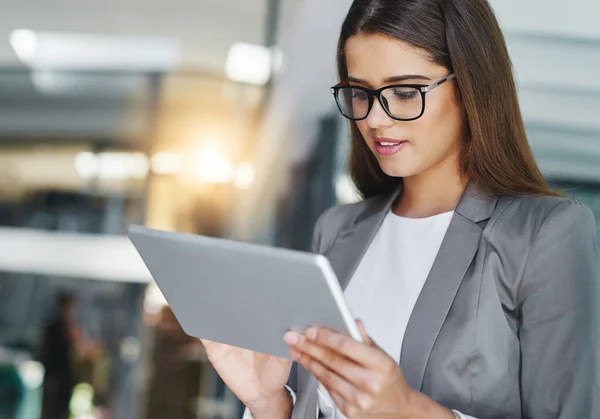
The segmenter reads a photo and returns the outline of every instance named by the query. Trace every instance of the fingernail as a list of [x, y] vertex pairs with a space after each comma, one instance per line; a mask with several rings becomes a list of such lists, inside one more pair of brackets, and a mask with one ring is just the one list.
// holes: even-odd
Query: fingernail
[[310, 327], [306, 332], [306, 336], [311, 340], [315, 340], [317, 336], [317, 329], [313, 327]]
[[293, 332], [286, 332], [284, 335], [284, 341], [289, 345], [294, 345], [298, 343], [299, 339], [299, 337], [297, 333]]

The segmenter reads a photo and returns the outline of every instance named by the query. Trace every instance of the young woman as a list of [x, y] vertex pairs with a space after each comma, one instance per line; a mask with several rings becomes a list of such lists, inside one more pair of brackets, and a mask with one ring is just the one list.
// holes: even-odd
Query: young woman
[[367, 341], [361, 344], [347, 336], [320, 328], [311, 328], [303, 334], [289, 333], [284, 337], [297, 364], [290, 376], [291, 362], [205, 341], [209, 358], [224, 380], [256, 419], [379, 418], [600, 418], [600, 265], [595, 236], [595, 221], [589, 209], [550, 190], [536, 165], [526, 137], [508, 53], [496, 19], [486, 0], [355, 0], [343, 25], [338, 50], [340, 83], [332, 89], [341, 113], [352, 122], [351, 174], [364, 199], [361, 203], [333, 208], [321, 217], [315, 230], [314, 251], [328, 256], [345, 290], [345, 296]]

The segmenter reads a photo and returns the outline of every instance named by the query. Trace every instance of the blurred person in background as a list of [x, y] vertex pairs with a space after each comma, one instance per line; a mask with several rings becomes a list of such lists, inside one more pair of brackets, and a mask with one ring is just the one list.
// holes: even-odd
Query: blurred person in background
[[56, 299], [55, 313], [44, 328], [42, 362], [45, 369], [42, 409], [42, 419], [65, 419], [69, 417], [69, 405], [73, 389], [75, 385], [75, 380], [72, 361], [75, 356], [86, 358], [94, 356], [97, 350], [97, 346], [86, 338], [81, 328], [77, 323], [75, 318], [76, 310], [76, 299], [72, 294], [65, 292], [60, 292]]
[[188, 419], [196, 417], [196, 412], [191, 407], [197, 403], [197, 399], [200, 389], [200, 364], [198, 360], [198, 350], [203, 351], [197, 339], [192, 338], [184, 332], [169, 306], [165, 304], [160, 311], [160, 317], [155, 326], [155, 336], [152, 353], [152, 368], [148, 388], [147, 404], [145, 408], [144, 419], [160, 419], [164, 418], [177, 419]]
[[593, 214], [585, 205], [562, 197], [547, 186], [528, 145], [506, 44], [493, 11], [486, 0], [355, 0], [342, 27], [338, 53], [340, 83], [332, 88], [340, 112], [351, 121], [350, 173], [364, 199], [359, 203], [335, 207], [321, 216], [315, 228], [313, 250], [328, 257], [345, 290], [345, 296], [363, 332], [364, 344], [332, 330], [312, 327], [303, 334], [288, 332], [285, 337], [297, 368], [289, 361], [205, 341], [207, 354], [218, 372], [255, 419], [424, 418], [504, 418], [563, 419], [600, 417], [600, 267]]

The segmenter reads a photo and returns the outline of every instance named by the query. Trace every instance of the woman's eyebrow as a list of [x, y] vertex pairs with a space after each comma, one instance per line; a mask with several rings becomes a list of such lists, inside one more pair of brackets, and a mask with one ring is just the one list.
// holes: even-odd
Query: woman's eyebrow
[[[383, 79], [383, 83], [393, 83], [400, 82], [408, 80], [424, 80], [431, 81], [430, 77], [423, 76], [425, 75], [407, 74], [409, 75], [394, 76]], [[361, 84], [370, 85], [367, 81], [357, 78], [349, 76], [347, 79], [348, 82], [352, 82]]]

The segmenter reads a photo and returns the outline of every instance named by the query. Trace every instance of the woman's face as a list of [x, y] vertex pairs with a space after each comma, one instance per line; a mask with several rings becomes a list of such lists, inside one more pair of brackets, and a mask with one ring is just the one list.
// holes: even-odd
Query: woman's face
[[[389, 117], [376, 98], [367, 119], [355, 122], [367, 145], [378, 161], [384, 173], [390, 176], [407, 178], [442, 168], [456, 170], [464, 131], [464, 112], [457, 93], [454, 79], [443, 84], [426, 94], [425, 111], [421, 118], [411, 121], [399, 121]], [[374, 89], [393, 84], [412, 84], [429, 85], [449, 76], [449, 70], [430, 61], [425, 52], [401, 41], [382, 35], [359, 34], [347, 40], [345, 54], [350, 84]], [[385, 144], [402, 142], [401, 145], [385, 147]], [[400, 81], [391, 81], [406, 76], [410, 76]]]

